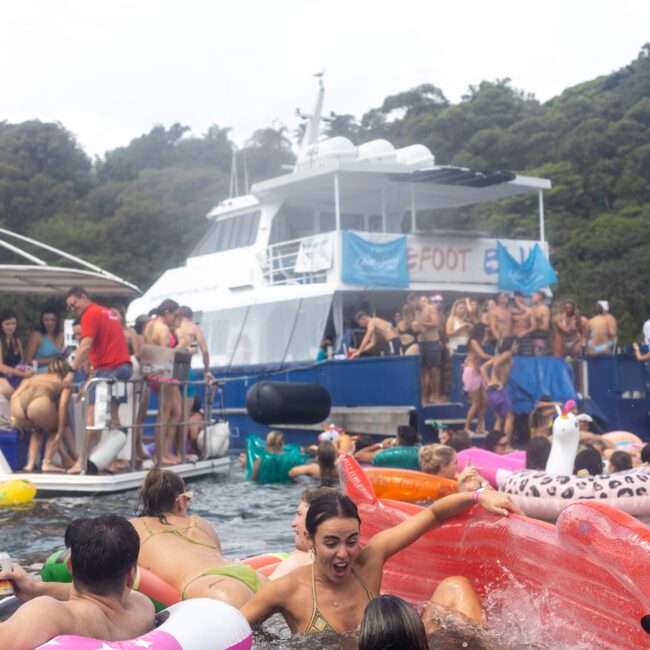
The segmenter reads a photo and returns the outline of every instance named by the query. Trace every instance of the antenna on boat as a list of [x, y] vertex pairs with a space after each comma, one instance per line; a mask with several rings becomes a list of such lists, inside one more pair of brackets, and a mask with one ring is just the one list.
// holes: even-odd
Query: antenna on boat
[[323, 81], [324, 71], [312, 75], [318, 79], [318, 84], [319, 88], [314, 108], [311, 114], [304, 114], [297, 108], [296, 115], [301, 118], [308, 120], [306, 129], [302, 140], [300, 149], [303, 151], [310, 146], [318, 142], [320, 123], [322, 119], [322, 109], [324, 97], [324, 85]]
[[230, 177], [229, 198], [233, 198], [239, 196], [238, 181], [237, 165], [236, 158], [236, 148], [234, 144], [232, 146], [232, 153], [231, 172]]

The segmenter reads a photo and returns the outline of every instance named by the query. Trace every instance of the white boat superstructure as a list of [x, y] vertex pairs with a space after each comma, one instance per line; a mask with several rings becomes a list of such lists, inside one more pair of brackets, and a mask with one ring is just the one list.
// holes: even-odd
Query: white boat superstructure
[[[550, 188], [550, 181], [503, 172], [479, 172], [457, 167], [436, 165], [433, 154], [422, 144], [396, 149], [386, 140], [376, 140], [356, 146], [346, 138], [336, 137], [318, 142], [313, 134], [322, 108], [322, 88], [293, 172], [252, 185], [250, 194], [223, 201], [206, 215], [214, 222], [182, 267], [169, 270], [141, 297], [129, 305], [129, 320], [149, 311], [167, 297], [194, 309], [209, 340], [212, 366], [314, 359], [328, 322], [339, 338], [343, 332], [344, 322], [361, 295], [379, 309], [403, 303], [404, 291], [442, 291], [456, 295], [495, 294], [498, 278], [496, 239], [473, 233], [454, 231], [422, 231], [421, 220], [433, 212], [502, 199], [533, 192], [538, 194], [540, 236], [537, 240], [499, 240], [515, 258], [523, 260], [536, 242], [548, 253], [544, 235], [543, 191]], [[395, 289], [345, 282], [343, 243], [346, 231], [354, 233], [369, 243], [384, 242], [406, 237], [409, 284], [396, 294]]]

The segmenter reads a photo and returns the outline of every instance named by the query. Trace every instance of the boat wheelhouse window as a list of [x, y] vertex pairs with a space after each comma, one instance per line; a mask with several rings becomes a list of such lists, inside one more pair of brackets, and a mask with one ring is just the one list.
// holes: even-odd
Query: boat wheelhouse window
[[[341, 213], [341, 226], [342, 230], [346, 230], [365, 231], [363, 215], [351, 213]], [[333, 232], [336, 228], [336, 219], [334, 213], [321, 213], [319, 216], [319, 233]]]
[[283, 205], [273, 219], [269, 241], [270, 245], [304, 238], [315, 234], [313, 210], [309, 209]]
[[370, 215], [368, 218], [368, 232], [382, 232], [382, 219], [381, 215]]
[[199, 256], [249, 246], [255, 243], [260, 217], [260, 211], [255, 211], [216, 221], [196, 247], [191, 256]]

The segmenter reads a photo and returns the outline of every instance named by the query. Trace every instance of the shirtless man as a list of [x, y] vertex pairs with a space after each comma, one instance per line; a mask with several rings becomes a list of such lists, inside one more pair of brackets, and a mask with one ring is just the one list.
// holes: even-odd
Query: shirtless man
[[[179, 456], [173, 453], [172, 445], [176, 432], [177, 425], [180, 420], [182, 407], [180, 391], [177, 382], [159, 380], [151, 383], [152, 389], [158, 391], [159, 399], [162, 403], [162, 407], [158, 411], [158, 421], [161, 458], [162, 463], [169, 465], [178, 464], [181, 460]], [[171, 329], [175, 322], [179, 305], [171, 299], [165, 299], [156, 310], [156, 315], [146, 325], [144, 331], [144, 340], [145, 344], [168, 348], [176, 348], [178, 341]]]
[[562, 311], [553, 318], [552, 323], [553, 334], [552, 347], [553, 355], [557, 357], [563, 357], [567, 356], [574, 357], [578, 355], [585, 341], [585, 330], [583, 326], [583, 319], [580, 315], [574, 302], [569, 300], [563, 302]]
[[525, 303], [524, 295], [516, 291], [514, 294], [514, 303], [511, 308], [512, 320], [512, 335], [517, 338], [524, 336], [532, 327], [531, 310]]
[[586, 348], [586, 353], [590, 356], [597, 356], [610, 355], [614, 353], [615, 343], [617, 332], [617, 326], [616, 321], [613, 316], [606, 314], [603, 306], [599, 303], [595, 303], [593, 307], [593, 316], [588, 322], [588, 338]]
[[210, 370], [210, 357], [206, 340], [201, 327], [192, 321], [193, 313], [191, 308], [187, 306], [181, 306], [177, 311], [179, 322], [176, 331], [179, 341], [179, 347], [188, 349], [193, 352], [200, 351], [202, 358], [204, 369], [204, 375], [207, 380], [212, 378]]
[[481, 374], [487, 385], [488, 405], [494, 413], [496, 418], [494, 429], [502, 432], [507, 437], [509, 445], [512, 439], [514, 420], [514, 415], [511, 400], [506, 387], [513, 364], [513, 356], [517, 353], [518, 345], [514, 337], [506, 337], [502, 341], [495, 356], [480, 367]]
[[437, 305], [430, 303], [426, 296], [421, 296], [416, 311], [416, 320], [419, 331], [418, 341], [421, 357], [421, 371], [422, 399], [423, 403], [438, 403], [442, 401], [441, 388], [442, 344], [440, 339], [441, 323]]
[[291, 523], [291, 527], [294, 531], [295, 543], [295, 550], [277, 566], [273, 573], [269, 576], [270, 580], [274, 580], [284, 576], [298, 567], [313, 563], [313, 555], [309, 552], [310, 548], [305, 523], [306, 515], [309, 507], [315, 498], [332, 490], [333, 488], [322, 487], [309, 490], [305, 490], [301, 495], [301, 500], [296, 510], [294, 518]]
[[545, 353], [547, 339], [550, 329], [550, 325], [551, 313], [549, 308], [545, 303], [545, 295], [542, 291], [537, 291], [532, 294], [531, 298], [533, 305], [531, 311], [531, 331], [525, 335], [533, 338], [534, 348], [533, 346], [535, 356], [541, 356]]
[[490, 337], [498, 343], [507, 337], [512, 336], [512, 314], [508, 306], [508, 293], [502, 292], [497, 295], [497, 304], [489, 313], [488, 317]]
[[70, 568], [72, 575], [72, 583], [41, 582], [32, 578], [18, 564], [14, 564], [11, 571], [0, 572], [0, 580], [12, 580], [17, 598], [25, 602], [7, 621], [0, 623], [0, 650], [27, 650], [45, 643], [57, 635], [77, 635], [113, 641], [125, 640], [145, 634], [154, 629], [154, 608], [148, 597], [132, 590], [134, 582], [140, 543], [135, 528], [122, 516], [107, 514], [94, 518], [77, 518], [69, 524], [65, 533], [65, 543], [70, 549]]
[[384, 351], [387, 355], [396, 356], [400, 354], [400, 345], [399, 334], [396, 328], [387, 321], [377, 317], [370, 317], [365, 311], [360, 311], [355, 314], [355, 322], [361, 327], [366, 329], [366, 333], [359, 347], [350, 354], [350, 358], [354, 358], [358, 357], [364, 353], [371, 356], [377, 356]]

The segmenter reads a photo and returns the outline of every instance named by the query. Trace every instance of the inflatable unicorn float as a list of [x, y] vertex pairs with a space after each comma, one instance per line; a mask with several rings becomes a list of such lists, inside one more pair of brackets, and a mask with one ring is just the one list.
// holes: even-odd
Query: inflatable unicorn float
[[513, 501], [530, 517], [553, 520], [570, 504], [587, 500], [597, 500], [636, 516], [650, 517], [650, 468], [644, 467], [616, 473], [591, 476], [573, 476], [573, 468], [580, 437], [579, 424], [581, 415], [575, 415], [576, 403], [571, 399], [558, 413], [552, 428], [553, 435], [552, 446], [545, 471], [531, 470], [521, 470], [510, 473], [500, 473], [497, 477], [497, 483], [500, 490], [510, 495]]

